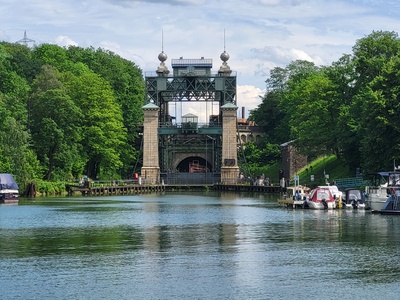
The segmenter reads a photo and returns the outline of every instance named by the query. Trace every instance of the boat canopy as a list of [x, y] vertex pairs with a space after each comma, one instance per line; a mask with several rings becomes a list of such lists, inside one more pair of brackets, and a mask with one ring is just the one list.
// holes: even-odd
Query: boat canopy
[[327, 202], [334, 202], [335, 200], [329, 188], [322, 187], [318, 187], [314, 189], [311, 192], [309, 200], [313, 202], [322, 202], [322, 200], [325, 200]]
[[4, 173], [0, 173], [0, 190], [8, 189], [13, 190], [18, 190], [18, 185], [11, 174]]

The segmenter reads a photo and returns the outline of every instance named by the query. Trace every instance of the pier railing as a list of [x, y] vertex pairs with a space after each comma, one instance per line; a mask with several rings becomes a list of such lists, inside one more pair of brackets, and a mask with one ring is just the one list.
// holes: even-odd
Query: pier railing
[[360, 187], [364, 185], [365, 185], [364, 181], [362, 177], [353, 177], [351, 178], [347, 178], [335, 179], [336, 185], [337, 185], [339, 189], [344, 189], [352, 187]]

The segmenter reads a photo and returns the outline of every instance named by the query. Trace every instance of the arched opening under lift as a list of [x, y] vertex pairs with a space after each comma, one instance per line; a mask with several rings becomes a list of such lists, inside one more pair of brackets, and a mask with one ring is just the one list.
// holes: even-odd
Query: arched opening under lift
[[206, 159], [199, 156], [188, 156], [180, 161], [176, 167], [175, 172], [167, 173], [161, 173], [161, 178], [165, 184], [185, 184], [196, 185], [213, 184], [220, 181], [220, 173], [214, 173], [212, 164], [207, 161]]
[[213, 172], [212, 166], [208, 161], [203, 158], [196, 156], [192, 156], [184, 159], [179, 163], [177, 167], [177, 171], [180, 173], [208, 173]]

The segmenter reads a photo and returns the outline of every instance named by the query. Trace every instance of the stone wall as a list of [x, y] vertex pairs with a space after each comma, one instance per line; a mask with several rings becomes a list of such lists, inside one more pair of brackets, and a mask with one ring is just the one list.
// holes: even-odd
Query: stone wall
[[307, 156], [301, 154], [297, 152], [295, 146], [293, 145], [293, 141], [286, 143], [281, 145], [282, 167], [283, 172], [283, 176], [286, 182], [287, 183], [292, 180], [294, 175], [302, 168], [307, 165]]

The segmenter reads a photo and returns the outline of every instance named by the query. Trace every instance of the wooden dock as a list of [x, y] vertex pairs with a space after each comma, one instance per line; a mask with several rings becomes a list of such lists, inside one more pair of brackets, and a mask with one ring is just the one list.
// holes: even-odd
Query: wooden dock
[[66, 190], [68, 195], [72, 195], [76, 192], [86, 196], [88, 195], [93, 196], [98, 196], [121, 195], [125, 195], [140, 194], [156, 192], [161, 192], [165, 190], [165, 186], [161, 185], [141, 185], [135, 184], [137, 185], [124, 185], [118, 186], [120, 185], [102, 186], [93, 186], [85, 187], [77, 185], [66, 185]]
[[279, 204], [289, 208], [303, 208], [304, 206], [304, 200], [300, 200], [286, 199], [279, 199], [278, 202]]
[[171, 191], [203, 191], [210, 190], [221, 191], [244, 192], [269, 193], [277, 193], [281, 192], [281, 186], [267, 186], [245, 185], [207, 184], [186, 184], [182, 185], [178, 184], [160, 184], [156, 185], [140, 184], [133, 182], [120, 182], [120, 184], [101, 184], [94, 182], [95, 183], [88, 184], [84, 186], [76, 184], [66, 184], [66, 188], [67, 194], [71, 196], [75, 193], [80, 193], [86, 196], [97, 196], [120, 195], [127, 195]]

